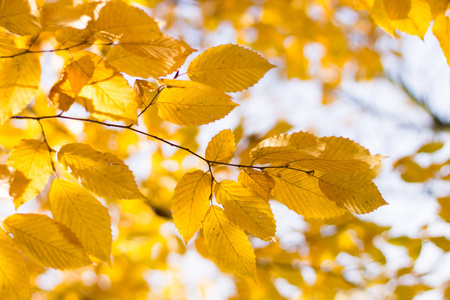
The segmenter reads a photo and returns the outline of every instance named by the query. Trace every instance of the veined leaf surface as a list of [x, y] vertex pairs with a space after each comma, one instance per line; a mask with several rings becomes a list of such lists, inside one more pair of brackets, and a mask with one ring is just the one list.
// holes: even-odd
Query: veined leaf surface
[[231, 162], [236, 150], [235, 142], [235, 138], [233, 132], [228, 129], [227, 130], [223, 130], [213, 137], [208, 144], [205, 153], [205, 158], [211, 161], [218, 162], [227, 163]]
[[41, 27], [36, 16], [32, 14], [29, 2], [26, 0], [21, 0], [9, 1], [5, 0], [0, 2], [0, 26], [4, 27], [9, 31], [16, 34], [23, 35], [28, 35], [37, 33]]
[[244, 186], [268, 201], [272, 189], [275, 185], [274, 180], [266, 173], [261, 171], [250, 169], [245, 169], [239, 173], [238, 177], [238, 181]]

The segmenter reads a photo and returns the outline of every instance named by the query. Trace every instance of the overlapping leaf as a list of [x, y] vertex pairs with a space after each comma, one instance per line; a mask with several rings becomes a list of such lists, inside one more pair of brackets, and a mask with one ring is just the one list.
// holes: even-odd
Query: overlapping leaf
[[190, 79], [194, 81], [200, 82], [218, 89], [225, 92], [237, 92], [251, 87], [261, 79], [267, 71], [274, 67], [256, 52], [237, 45], [229, 44], [210, 48], [199, 56], [189, 65], [187, 73]]
[[251, 169], [245, 169], [239, 173], [238, 177], [238, 181], [244, 186], [268, 201], [272, 189], [275, 185], [274, 181], [267, 173]]
[[227, 163], [231, 162], [236, 150], [235, 142], [235, 138], [233, 132], [228, 129], [227, 130], [223, 130], [213, 137], [208, 144], [205, 153], [205, 158], [211, 161], [218, 162]]
[[411, 0], [383, 0], [383, 1], [388, 17], [393, 20], [400, 19], [406, 19], [411, 8]]
[[161, 118], [167, 121], [180, 125], [198, 125], [207, 124], [222, 118], [234, 109], [238, 105], [231, 101], [231, 97], [224, 93], [216, 89], [197, 82], [174, 80], [162, 80], [166, 86], [160, 94], [156, 103], [158, 108], [158, 113]]
[[6, 218], [3, 223], [7, 231], [14, 235], [14, 239], [20, 247], [21, 251], [43, 266], [61, 269], [77, 268], [91, 264], [91, 262], [85, 253], [82, 246], [74, 234], [68, 228], [45, 215], [33, 214], [15, 214]]
[[111, 232], [111, 219], [106, 208], [88, 192], [77, 184], [64, 179], [55, 179], [52, 184], [48, 197], [50, 202], [54, 219], [60, 223], [66, 226], [76, 235], [87, 254], [91, 255], [108, 262], [110, 258], [111, 246], [112, 239]]
[[213, 205], [207, 212], [203, 226], [203, 232], [206, 246], [208, 251], [211, 255], [216, 263], [224, 270], [240, 276], [255, 279], [256, 274], [255, 255], [247, 236], [242, 229], [229, 221], [220, 207]]
[[22, 204], [34, 198], [44, 187], [53, 171], [51, 156], [47, 144], [43, 141], [27, 139], [23, 139], [16, 146], [11, 153], [8, 159], [7, 163], [16, 170], [10, 186], [10, 195], [14, 197], [14, 203], [16, 208]]
[[16, 244], [11, 239], [4, 231], [0, 229], [0, 286], [2, 287], [0, 290], [0, 299], [23, 300], [28, 300], [30, 296], [30, 290], [29, 275], [26, 263]]
[[40, 25], [36, 16], [32, 14], [29, 2], [26, 0], [18, 0], [12, 1], [4, 0], [0, 2], [0, 25], [9, 31], [16, 34], [23, 35], [28, 35], [37, 33], [40, 29]]
[[257, 237], [266, 241], [273, 240], [275, 235], [275, 229], [276, 229], [274, 217], [268, 202], [257, 194], [248, 189], [238, 182], [227, 180], [219, 182], [216, 196], [218, 200], [217, 201], [223, 205], [225, 214], [230, 221]]
[[108, 200], [123, 199], [144, 199], [138, 188], [132, 173], [127, 166], [123, 162], [113, 155], [109, 153], [102, 153], [93, 149], [89, 145], [74, 143], [65, 145], [61, 148], [58, 154], [58, 161], [63, 164], [65, 168], [70, 170], [75, 177], [80, 180], [84, 187], [88, 188], [96, 194]]
[[202, 171], [198, 170], [193, 172], [185, 174], [178, 183], [175, 189], [172, 201], [173, 220], [176, 227], [186, 243], [190, 240], [195, 233], [199, 230], [206, 213], [210, 206], [209, 198], [211, 191], [211, 175]]

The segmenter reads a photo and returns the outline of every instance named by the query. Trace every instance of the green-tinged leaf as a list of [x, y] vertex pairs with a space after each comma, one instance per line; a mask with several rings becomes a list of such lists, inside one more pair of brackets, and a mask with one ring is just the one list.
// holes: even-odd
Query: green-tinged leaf
[[241, 184], [268, 201], [271, 191], [275, 185], [274, 181], [268, 174], [264, 172], [251, 169], [245, 169], [238, 174], [238, 180]]
[[111, 219], [106, 208], [88, 192], [79, 185], [64, 179], [55, 179], [52, 184], [48, 197], [50, 202], [54, 219], [58, 222], [66, 226], [76, 235], [87, 254], [92, 255], [104, 261], [109, 262], [110, 258], [112, 238], [111, 233]]
[[9, 31], [16, 34], [21, 35], [28, 35], [37, 33], [40, 29], [40, 25], [36, 16], [32, 14], [30, 6], [29, 1], [25, 0], [16, 0], [12, 1], [8, 0], [0, 0], [0, 25]]
[[[422, 146], [420, 148], [417, 152], [420, 153], [433, 153], [439, 150], [444, 146], [444, 142], [432, 142], [425, 144]], [[450, 34], [449, 37], [450, 39]]]
[[7, 163], [16, 170], [11, 184], [9, 193], [13, 197], [16, 208], [22, 204], [34, 198], [44, 187], [53, 171], [52, 166], [52, 161], [48, 146], [44, 141], [26, 139], [22, 139], [15, 147], [12, 151], [8, 159]]
[[74, 234], [68, 228], [45, 215], [33, 214], [15, 214], [6, 218], [3, 223], [7, 231], [13, 235], [22, 252], [29, 256], [38, 263], [44, 266], [59, 269], [66, 269], [82, 267], [91, 263], [82, 246]]
[[211, 175], [202, 171], [198, 170], [193, 172], [185, 174], [178, 183], [175, 189], [172, 201], [173, 220], [176, 227], [186, 243], [190, 240], [195, 233], [199, 230], [210, 205], [209, 197], [211, 193]]
[[30, 54], [22, 55], [12, 58], [6, 58], [0, 59], [0, 124], [4, 123], [10, 117], [19, 113], [24, 109], [39, 92], [40, 78], [40, 66], [39, 55], [31, 53]]
[[230, 221], [257, 237], [266, 241], [274, 240], [276, 227], [273, 213], [268, 202], [257, 194], [248, 189], [238, 182], [228, 180], [224, 180], [218, 184], [217, 193], [218, 202], [223, 205], [225, 214]]
[[375, 184], [372, 182], [370, 176], [369, 178], [363, 175], [356, 174], [328, 173], [319, 177], [319, 186], [321, 190], [327, 197], [333, 201], [340, 207], [348, 210], [354, 213], [363, 214], [370, 212], [383, 205], [387, 204], [382, 197]]
[[140, 192], [135, 181], [132, 173], [122, 160], [109, 153], [102, 153], [93, 149], [89, 145], [76, 143], [63, 145], [58, 154], [58, 160], [81, 182], [83, 186], [89, 189], [98, 195], [108, 200], [123, 199], [143, 199], [144, 197]]
[[264, 75], [267, 71], [274, 67], [256, 52], [237, 45], [227, 44], [211, 48], [207, 50], [191, 62], [188, 68], [187, 74], [191, 80], [203, 83], [225, 92], [237, 92], [249, 88], [258, 82]]
[[256, 268], [255, 263], [255, 257], [253, 249], [244, 231], [234, 224], [229, 221], [220, 207], [213, 205], [207, 212], [203, 226], [203, 232], [206, 246], [208, 251], [211, 255], [216, 263], [224, 270], [240, 276], [256, 280], [255, 275]]
[[254, 148], [250, 152], [250, 157], [252, 157], [254, 161], [262, 164], [273, 163], [289, 163], [301, 159], [318, 157], [323, 150], [324, 150], [325, 144], [319, 141], [317, 137], [311, 134], [304, 132], [298, 132], [291, 134], [283, 134], [271, 137], [262, 141]]
[[294, 163], [290, 168], [271, 169], [267, 169], [267, 173], [272, 176], [275, 182], [275, 186], [272, 191], [272, 194], [275, 199], [284, 204], [290, 209], [297, 213], [309, 218], [318, 218], [322, 219], [326, 218], [337, 217], [345, 213], [347, 210], [339, 207], [324, 194], [319, 187], [319, 179], [315, 176], [298, 170], [298, 165]]
[[28, 300], [30, 297], [30, 282], [29, 274], [26, 263], [16, 244], [11, 239], [4, 231], [0, 229], [0, 245], [1, 243], [0, 252], [0, 299], [17, 300]]
[[162, 91], [159, 96], [156, 103], [158, 108], [158, 113], [161, 118], [167, 121], [180, 125], [188, 125], [186, 126], [208, 124], [224, 117], [238, 105], [233, 103], [230, 96], [216, 89], [197, 82], [174, 80], [162, 80], [166, 86]]
[[223, 130], [213, 137], [208, 144], [205, 154], [205, 158], [211, 161], [218, 162], [226, 163], [230, 163], [235, 153], [236, 149], [235, 142], [235, 138], [233, 132], [228, 129], [227, 130]]

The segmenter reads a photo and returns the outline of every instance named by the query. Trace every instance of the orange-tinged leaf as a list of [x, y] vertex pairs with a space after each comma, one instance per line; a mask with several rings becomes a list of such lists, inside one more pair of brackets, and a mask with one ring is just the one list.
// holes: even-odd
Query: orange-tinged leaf
[[123, 199], [144, 199], [137, 186], [132, 173], [122, 160], [109, 153], [102, 153], [93, 149], [89, 145], [76, 143], [63, 145], [58, 154], [58, 161], [63, 164], [65, 168], [71, 171], [72, 175], [81, 181], [82, 185], [101, 197], [108, 200]]
[[0, 3], [0, 25], [9, 31], [16, 34], [21, 35], [28, 35], [37, 33], [40, 29], [40, 25], [36, 16], [31, 13], [31, 9], [28, 0], [17, 0], [13, 1], [3, 0]]
[[211, 161], [218, 162], [226, 163], [230, 163], [235, 153], [236, 149], [235, 143], [235, 139], [234, 135], [232, 131], [228, 129], [223, 130], [213, 137], [208, 144], [205, 153], [205, 158]]
[[191, 62], [188, 68], [187, 74], [191, 80], [206, 84], [225, 92], [236, 92], [241, 91], [250, 87], [257, 83], [264, 75], [269, 70], [274, 67], [256, 52], [237, 45], [227, 44], [211, 48], [207, 50]]
[[229, 180], [225, 180], [218, 183], [217, 194], [218, 202], [223, 205], [225, 214], [230, 221], [257, 237], [266, 241], [274, 240], [276, 227], [273, 213], [268, 202], [257, 194], [248, 189], [238, 182]]
[[174, 80], [162, 80], [166, 86], [162, 91], [159, 96], [156, 103], [158, 108], [158, 115], [165, 120], [180, 125], [187, 125], [187, 126], [208, 124], [224, 117], [238, 105], [233, 103], [230, 96], [216, 89], [197, 82]]
[[30, 280], [28, 270], [24, 258], [20, 253], [18, 247], [4, 231], [0, 229], [0, 286], [2, 287], [0, 290], [0, 299], [17, 300], [28, 300], [30, 296]]
[[178, 231], [186, 243], [190, 240], [195, 233], [199, 230], [210, 205], [209, 197], [211, 192], [211, 175], [199, 170], [185, 174], [178, 183], [175, 189], [172, 201], [173, 221]]
[[21, 112], [37, 94], [39, 90], [40, 78], [40, 63], [38, 55], [32, 53], [30, 54], [22, 55], [12, 58], [6, 58], [0, 59], [0, 125], [12, 116]]
[[318, 157], [324, 148], [324, 144], [320, 142], [316, 136], [305, 132], [299, 132], [291, 134], [282, 134], [268, 138], [262, 141], [254, 148], [249, 152], [254, 161], [262, 164], [273, 163], [289, 163], [300, 159], [312, 157]]
[[203, 226], [203, 232], [206, 246], [208, 251], [211, 255], [216, 263], [224, 270], [233, 273], [237, 275], [255, 280], [255, 274], [256, 268], [254, 251], [244, 231], [228, 220], [223, 211], [220, 207], [213, 205], [207, 212]]
[[433, 33], [438, 40], [440, 44], [441, 49], [442, 49], [447, 60], [448, 65], [450, 66], [450, 18], [444, 15], [439, 15], [434, 21], [433, 27], [432, 29]]
[[14, 197], [14, 203], [17, 209], [22, 204], [34, 198], [44, 187], [53, 171], [51, 157], [48, 146], [44, 141], [26, 139], [22, 139], [15, 147], [12, 151], [8, 159], [7, 163], [16, 170], [10, 186], [10, 195]]
[[76, 96], [71, 87], [70, 82], [66, 77], [64, 77], [52, 87], [49, 93], [48, 97], [52, 105], [60, 110], [67, 111], [75, 101]]
[[243, 185], [264, 199], [268, 201], [271, 191], [275, 185], [274, 181], [267, 173], [260, 171], [252, 169], [245, 169], [239, 173], [238, 177], [238, 181]]
[[409, 11], [411, 8], [411, 0], [383, 0], [386, 11], [389, 18], [394, 20], [399, 19], [405, 19], [408, 15]]
[[68, 228], [45, 215], [33, 214], [15, 214], [6, 218], [3, 223], [6, 230], [14, 235], [14, 241], [16, 241], [22, 252], [29, 256], [38, 263], [44, 266], [59, 269], [65, 269], [82, 267], [90, 264], [91, 262], [84, 251], [82, 246], [74, 234]]
[[106, 208], [87, 191], [77, 184], [64, 179], [57, 178], [53, 182], [48, 196], [51, 206], [54, 219], [58, 222], [66, 226], [76, 235], [87, 254], [92, 255], [104, 261], [109, 262], [110, 258], [112, 237], [111, 234], [111, 219]]

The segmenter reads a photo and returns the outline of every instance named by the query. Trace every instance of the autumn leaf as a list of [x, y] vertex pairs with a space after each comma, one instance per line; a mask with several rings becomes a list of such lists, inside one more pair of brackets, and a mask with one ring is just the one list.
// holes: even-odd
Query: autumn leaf
[[85, 253], [80, 243], [73, 233], [68, 228], [45, 215], [33, 214], [15, 214], [6, 218], [3, 223], [6, 230], [14, 235], [14, 240], [25, 254], [41, 265], [58, 269], [64, 269], [77, 268], [91, 264], [91, 262]]
[[209, 208], [203, 224], [203, 232], [207, 249], [216, 263], [224, 270], [246, 278], [256, 279], [255, 255], [247, 236], [240, 228], [229, 221], [220, 207], [214, 205]]
[[27, 300], [30, 296], [29, 272], [25, 261], [17, 246], [5, 232], [0, 228], [0, 241], [1, 245], [0, 250], [0, 286], [2, 287], [0, 290], [0, 299], [23, 300]]
[[93, 149], [89, 145], [74, 143], [64, 145], [58, 153], [58, 160], [65, 168], [71, 171], [72, 175], [81, 181], [82, 185], [107, 200], [126, 199], [130, 200], [135, 199], [144, 199], [137, 186], [132, 173], [129, 169], [123, 162], [113, 155], [109, 153], [102, 153]]
[[251, 87], [261, 79], [267, 71], [274, 67], [256, 52], [237, 45], [229, 44], [210, 48], [195, 59], [189, 65], [187, 73], [190, 79], [216, 88], [224, 92], [237, 92]]
[[439, 15], [435, 20], [432, 29], [433, 33], [438, 40], [441, 47], [447, 60], [447, 64], [450, 66], [450, 18], [444, 15]]
[[106, 208], [88, 192], [77, 184], [64, 179], [57, 178], [53, 182], [48, 196], [51, 206], [54, 219], [58, 222], [66, 226], [76, 235], [87, 254], [92, 255], [104, 261], [109, 262], [110, 258], [111, 246], [112, 239], [111, 232], [111, 219]]
[[383, 0], [384, 5], [387, 13], [390, 19], [394, 20], [399, 19], [403, 19], [407, 18], [409, 11], [411, 8], [411, 0]]
[[9, 31], [13, 33], [21, 35], [25, 35], [36, 34], [40, 29], [40, 25], [36, 16], [32, 14], [29, 2], [26, 0], [16, 0], [14, 1], [1, 1], [0, 6], [0, 25]]
[[185, 174], [178, 183], [175, 189], [172, 201], [173, 220], [176, 227], [186, 244], [200, 228], [206, 213], [210, 206], [209, 198], [211, 191], [211, 175], [202, 171], [198, 170], [193, 172]]
[[244, 186], [268, 201], [272, 189], [275, 185], [274, 180], [266, 173], [261, 171], [250, 169], [245, 169], [239, 173], [238, 177], [238, 181]]
[[231, 130], [227, 129], [228, 130], [223, 130], [213, 137], [208, 144], [205, 153], [205, 158], [213, 162], [230, 163], [233, 157], [236, 150], [235, 141], [234, 135]]

